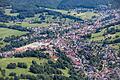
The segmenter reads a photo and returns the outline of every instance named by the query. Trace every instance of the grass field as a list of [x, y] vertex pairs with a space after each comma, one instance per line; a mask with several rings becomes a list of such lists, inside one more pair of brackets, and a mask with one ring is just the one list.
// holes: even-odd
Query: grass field
[[8, 26], [17, 25], [17, 26], [28, 27], [46, 27], [50, 25], [46, 23], [37, 24], [39, 23], [37, 23], [31, 24], [27, 22], [17, 23], [10, 22], [8, 23], [1, 23], [0, 21], [0, 24], [4, 24]]
[[[0, 67], [3, 67], [1, 68], [6, 70], [6, 76], [8, 76], [10, 72], [14, 72], [18, 74], [16, 75], [19, 75], [23, 73], [24, 74], [31, 74], [33, 73], [29, 72], [29, 68], [32, 63], [33, 60], [37, 62], [38, 64], [43, 63], [47, 63], [47, 60], [45, 59], [41, 59], [39, 60], [38, 58], [34, 58], [30, 57], [32, 58], [6, 58], [0, 59]], [[28, 67], [27, 69], [19, 68], [18, 67], [15, 69], [6, 69], [7, 64], [12, 63], [18, 63], [19, 62], [23, 62], [27, 63]], [[0, 74], [0, 76], [1, 76], [1, 75]]]
[[69, 69], [67, 68], [65, 69], [60, 69], [63, 73], [64, 76], [68, 77], [71, 76], [67, 73], [69, 73]]
[[104, 39], [104, 36], [103, 35], [105, 31], [105, 29], [101, 30], [100, 32], [92, 34], [91, 40], [96, 41], [100, 41]]
[[[42, 63], [43, 64], [47, 63], [47, 59], [40, 59], [31, 57], [27, 57], [25, 58], [6, 58], [0, 59], [0, 66], [1, 68], [6, 70], [6, 76], [9, 76], [9, 73], [14, 72], [18, 75], [23, 74], [27, 74], [36, 75], [34, 74], [30, 72], [29, 73], [29, 68], [32, 63], [33, 60], [37, 62], [38, 64]], [[19, 62], [23, 62], [27, 64], [28, 68], [27, 69], [19, 68], [18, 67], [15, 69], [9, 69], [5, 68], [7, 67], [7, 64], [12, 63], [16, 63], [17, 64]], [[65, 69], [58, 69], [61, 70], [63, 72], [63, 76], [69, 77], [70, 76], [68, 72], [69, 72], [69, 69], [67, 68]], [[1, 73], [0, 72], [0, 77], [2, 77]]]
[[16, 16], [20, 14], [18, 13], [10, 13], [12, 9], [5, 9], [5, 14], [11, 16]]
[[3, 47], [9, 43], [3, 42], [5, 41], [0, 41], [0, 48]]
[[[105, 28], [100, 31], [100, 32], [92, 34], [91, 40], [96, 41], [100, 41], [104, 39], [106, 37], [103, 36], [104, 32], [105, 34], [107, 29]], [[108, 40], [112, 41], [115, 40], [117, 35], [119, 39], [120, 37], [120, 32], [116, 32], [115, 34], [108, 34], [106, 35], [112, 38]], [[117, 29], [115, 28], [120, 29], [120, 26], [118, 25], [109, 27], [110, 28], [114, 28]]]
[[71, 13], [67, 13], [70, 11], [63, 10], [52, 9], [48, 9], [51, 10], [56, 11], [61, 13], [64, 14], [65, 14], [77, 17], [83, 19], [83, 20], [90, 19], [94, 16], [99, 16], [99, 14], [92, 12], [88, 12], [78, 13], [75, 11], [71, 11], [69, 12]]
[[31, 24], [27, 22], [21, 22], [23, 23], [18, 23], [14, 24], [17, 25], [25, 27], [46, 27], [50, 25], [46, 23], [37, 24], [39, 23], [33, 23]]
[[111, 47], [118, 50], [120, 47], [120, 43], [116, 43], [118, 44], [110, 44]]
[[26, 34], [28, 32], [24, 32], [16, 30], [4, 28], [0, 28], [0, 38], [3, 38], [8, 37], [13, 35], [16, 36], [20, 36]]
[[[4, 23], [0, 22], [0, 24], [4, 24], [8, 26], [16, 25], [26, 27], [48, 27], [49, 26], [51, 22], [60, 21], [58, 20], [66, 21], [64, 20], [68, 21], [72, 21], [70, 19], [66, 19], [62, 18], [64, 19], [59, 19], [59, 17], [56, 18], [58, 19], [53, 19], [54, 16], [52, 15], [46, 15], [48, 14], [44, 13], [45, 18], [45, 22], [41, 23], [28, 23], [31, 21], [35, 22], [33, 21], [37, 22], [35, 21], [41, 21], [39, 17], [40, 15], [44, 15], [42, 14], [38, 13], [40, 14], [35, 14], [35, 16], [33, 17], [23, 19], [26, 20], [20, 23], [21, 22], [16, 23], [18, 22], [13, 23], [13, 22]], [[15, 16], [19, 15], [19, 13], [10, 13], [11, 9], [6, 9], [5, 12], [6, 15]], [[67, 14], [68, 11], [62, 10], [55, 10], [62, 13]], [[73, 16], [75, 15], [69, 14], [67, 15], [71, 15]], [[51, 9], [49, 10], [53, 10], [55, 9]], [[49, 23], [48, 24], [48, 22], [49, 22]]]
[[[91, 41], [103, 42], [101, 41], [105, 40], [105, 36], [102, 35], [107, 32], [107, 28], [105, 28], [100, 31], [100, 32], [92, 34], [91, 39]], [[110, 37], [106, 39], [108, 40], [107, 41], [113, 42], [115, 40], [120, 38], [120, 32], [115, 32], [115, 34], [106, 34], [107, 37]], [[110, 44], [110, 46], [116, 49], [118, 49], [120, 45], [120, 43], [113, 43], [115, 44]], [[116, 29], [120, 29], [120, 25], [115, 25], [117, 26], [113, 26], [109, 27], [109, 29], [112, 28]], [[117, 37], [116, 38], [116, 36], [117, 36]]]
[[[16, 36], [20, 36], [26, 34], [28, 32], [24, 32], [16, 30], [5, 28], [0, 28], [0, 38], [4, 38], [3, 39], [6, 37], [9, 37], [13, 35]], [[0, 43], [0, 47], [2, 47], [6, 45], [7, 44], [9, 43], [5, 43], [5, 42], [1, 40]]]
[[[79, 17], [84, 20], [89, 19], [90, 19], [94, 16], [100, 16], [96, 13], [90, 12], [85, 12], [83, 13], [78, 13], [80, 14], [75, 13], [76, 16]], [[74, 14], [73, 13], [73, 15], [74, 15]]]

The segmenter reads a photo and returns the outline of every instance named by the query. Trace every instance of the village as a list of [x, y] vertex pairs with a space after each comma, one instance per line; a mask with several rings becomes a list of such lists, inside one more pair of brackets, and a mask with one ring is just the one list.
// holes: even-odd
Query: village
[[[108, 45], [99, 44], [94, 41], [87, 40], [90, 36], [90, 34], [95, 33], [97, 29], [106, 27], [107, 25], [108, 27], [115, 23], [120, 23], [120, 10], [109, 10], [109, 9], [104, 12], [104, 11], [97, 11], [100, 15], [101, 14], [100, 16], [93, 19], [92, 23], [88, 21], [86, 21], [83, 23], [75, 22], [77, 23], [65, 23], [68, 25], [62, 24], [62, 26], [59, 22], [55, 22], [50, 25], [47, 27], [35, 27], [27, 28], [34, 32], [29, 36], [29, 37], [25, 35], [26, 36], [21, 36], [20, 39], [35, 39], [30, 43], [20, 47], [15, 47], [9, 51], [4, 52], [0, 52], [0, 56], [5, 58], [14, 56], [16, 54], [21, 54], [26, 51], [31, 50], [29, 51], [36, 50], [40, 50], [44, 49], [56, 62], [58, 58], [60, 57], [56, 56], [56, 48], [59, 48], [63, 53], [64, 51], [65, 55], [71, 59], [73, 63], [74, 69], [77, 71], [83, 71], [83, 75], [84, 74], [88, 76], [90, 80], [94, 79], [103, 80], [109, 80], [109, 75], [111, 75], [111, 73], [114, 73], [118, 75], [119, 79], [120, 79], [119, 73], [120, 75], [120, 70], [118, 67], [114, 68], [114, 69], [108, 66], [109, 64], [112, 65], [119, 65], [120, 67], [120, 57], [117, 56], [117, 52], [113, 48]], [[102, 66], [102, 68], [99, 72], [98, 67], [95, 66], [98, 65]], [[96, 12], [97, 10], [92, 10], [88, 9], [87, 11], [91, 11]], [[83, 11], [87, 9], [85, 9], [78, 9], [78, 11]], [[20, 40], [18, 39], [17, 39], [18, 41]], [[94, 61], [95, 58], [96, 61]], [[95, 51], [94, 49], [95, 47]], [[93, 62], [92, 61], [93, 58]], [[97, 59], [99, 60], [96, 60]], [[97, 64], [98, 63], [100, 64]]]
[[[13, 42], [16, 41], [24, 40], [28, 41], [27, 40], [30, 42], [24, 44], [23, 46], [16, 47], [12, 47], [10, 51], [0, 51], [0, 57], [3, 58], [12, 57], [16, 54], [21, 54], [24, 52], [29, 51], [42, 50], [46, 53], [48, 53], [53, 60], [56, 61], [60, 58], [56, 55], [57, 53], [56, 49], [60, 49], [61, 52], [65, 53], [66, 56], [71, 59], [72, 63], [72, 67], [73, 66], [75, 71], [83, 71], [83, 75], [84, 75], [88, 76], [90, 80], [95, 80], [93, 79], [100, 80], [110, 80], [110, 75], [115, 75], [120, 78], [120, 68], [116, 67], [119, 66], [120, 66], [120, 56], [117, 55], [119, 54], [117, 51], [107, 44], [99, 43], [96, 41], [91, 41], [90, 39], [92, 34], [97, 32], [97, 30], [102, 28], [109, 27], [112, 25], [119, 25], [120, 23], [120, 10], [118, 9], [109, 9], [108, 7], [104, 6], [103, 8], [93, 9], [82, 8], [78, 8], [70, 10], [70, 12], [73, 12], [74, 11], [78, 13], [83, 12], [90, 12], [97, 13], [100, 15], [98, 16], [93, 16], [92, 19], [80, 20], [76, 17], [71, 17], [77, 19], [80, 21], [76, 21], [65, 22], [61, 20], [50, 22], [48, 20], [48, 23], [52, 23], [46, 27], [38, 27], [40, 26], [33, 27], [29, 27], [25, 28], [25, 32], [26, 30], [30, 31], [30, 34], [21, 36], [20, 37], [13, 40]], [[34, 21], [30, 20], [24, 20], [18, 19], [11, 22], [14, 23], [22, 24], [22, 22], [26, 22], [30, 24], [34, 23]], [[66, 17], [66, 14], [63, 15]], [[70, 17], [72, 16], [70, 14], [69, 17]], [[47, 7], [46, 10], [48, 9]]]

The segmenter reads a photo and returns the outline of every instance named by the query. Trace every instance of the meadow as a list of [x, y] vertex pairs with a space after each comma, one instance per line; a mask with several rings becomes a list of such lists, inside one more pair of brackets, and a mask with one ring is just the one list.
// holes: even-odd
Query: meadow
[[[29, 71], [30, 66], [32, 63], [32, 61], [36, 61], [38, 63], [36, 64], [41, 64], [41, 65], [46, 63], [49, 61], [46, 59], [41, 58], [43, 59], [41, 59], [33, 57], [26, 57], [24, 58], [6, 58], [0, 59], [0, 64], [1, 62], [0, 66], [2, 70], [3, 68], [6, 72], [6, 76], [11, 77], [8, 75], [12, 72], [16, 73], [17, 75], [24, 74], [37, 75], [32, 73]], [[14, 63], [18, 64], [17, 63], [19, 62], [23, 62], [27, 64], [28, 68], [26, 69], [22, 68], [18, 68], [18, 67], [14, 69], [9, 69], [5, 68], [7, 67], [7, 64]], [[58, 69], [62, 71], [63, 75], [64, 76], [69, 77], [70, 76], [68, 72], [69, 72], [69, 69], [68, 68], [64, 69]], [[0, 77], [2, 77], [1, 73], [0, 72]]]
[[[116, 32], [112, 34], [108, 33], [107, 34], [107, 28], [103, 28], [105, 29], [101, 29], [100, 32], [94, 33], [91, 35], [91, 41], [103, 42], [106, 38], [106, 41], [110, 42], [114, 42], [116, 39], [120, 39], [120, 32]], [[115, 44], [110, 44], [110, 46], [116, 49], [119, 49], [120, 43], [113, 43]], [[115, 25], [117, 26], [112, 26], [108, 28], [109, 29], [113, 29], [111, 28], [115, 29], [119, 29], [118, 30], [120, 29], [120, 25]], [[105, 35], [104, 36], [104, 34], [105, 34]]]
[[[42, 59], [40, 60], [37, 58], [30, 57], [32, 58], [28, 57], [30, 58], [6, 58], [0, 59], [0, 64], [1, 62], [0, 66], [1, 68], [6, 70], [6, 76], [9, 76], [9, 73], [14, 72], [18, 75], [23, 74], [31, 74], [33, 73], [29, 72], [29, 68], [32, 63], [33, 60], [37, 62], [38, 64], [43, 63], [47, 63], [47, 60], [46, 59]], [[9, 69], [5, 68], [7, 67], [7, 64], [12, 63], [16, 63], [17, 64], [19, 62], [23, 62], [27, 64], [28, 68], [27, 69], [19, 68], [18, 67], [15, 69]], [[1, 74], [0, 76], [2, 76]]]
[[[25, 34], [29, 32], [25, 32], [11, 29], [5, 28], [0, 28], [0, 38], [4, 39], [5, 37], [16, 36], [20, 36]], [[2, 40], [0, 40], [0, 47], [3, 47], [7, 44], [9, 43], [6, 43]]]
[[51, 10], [59, 12], [63, 14], [65, 14], [77, 17], [78, 18], [80, 18], [84, 20], [88, 20], [92, 18], [93, 16], [97, 16], [96, 17], [100, 15], [98, 13], [90, 12], [83, 12], [79, 13], [75, 11], [71, 11], [63, 10], [53, 9], [49, 9], [47, 10]]
[[13, 9], [5, 9], [5, 14], [11, 16], [16, 16], [20, 14], [18, 13], [11, 13], [11, 10]]
[[16, 36], [20, 36], [26, 34], [27, 32], [20, 31], [11, 29], [5, 28], [0, 28], [0, 38], [2, 38], [9, 37], [13, 35]]

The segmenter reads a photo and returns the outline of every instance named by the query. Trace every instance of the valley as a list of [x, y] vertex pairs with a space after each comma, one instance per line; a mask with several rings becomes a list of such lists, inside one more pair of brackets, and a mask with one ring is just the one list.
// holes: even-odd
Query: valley
[[[110, 4], [108, 4], [107, 0], [103, 1], [99, 0], [96, 3], [94, 0], [85, 4], [87, 0], [80, 0], [81, 4], [77, 3], [78, 0], [73, 1], [73, 0], [66, 1], [58, 0], [55, 1], [53, 0], [48, 1], [48, 0], [40, 2], [42, 0], [34, 0], [36, 1], [30, 0], [18, 0], [7, 0], [0, 3], [0, 80], [119, 80], [120, 78], [120, 20], [120, 8], [112, 8]], [[111, 3], [112, 0], [108, 2]]]

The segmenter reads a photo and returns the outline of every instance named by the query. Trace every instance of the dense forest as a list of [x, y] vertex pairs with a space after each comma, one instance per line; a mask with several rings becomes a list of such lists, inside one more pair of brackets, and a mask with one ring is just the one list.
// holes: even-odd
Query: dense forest
[[[54, 8], [67, 9], [79, 7], [80, 7], [95, 8], [99, 6], [97, 5], [105, 5], [110, 4], [114, 4], [116, 5], [113, 7], [118, 7], [119, 5], [119, 0], [115, 0], [117, 1], [113, 0], [9, 0], [13, 6], [17, 6], [30, 7], [34, 8], [37, 7], [45, 7]], [[24, 3], [22, 2], [24, 1]]]

